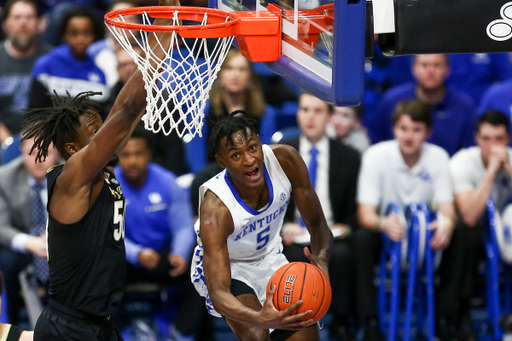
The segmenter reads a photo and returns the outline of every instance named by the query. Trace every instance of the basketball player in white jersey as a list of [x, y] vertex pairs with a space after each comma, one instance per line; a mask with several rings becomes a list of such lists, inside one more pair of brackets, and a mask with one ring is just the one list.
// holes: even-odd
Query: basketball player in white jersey
[[288, 262], [282, 252], [281, 228], [288, 203], [293, 198], [311, 235], [311, 251], [305, 247], [304, 252], [312, 263], [328, 274], [328, 263], [333, 239], [314, 189], [310, 183], [307, 168], [298, 152], [294, 148], [284, 145], [262, 146], [254, 120], [250, 119], [236, 111], [232, 115], [222, 117], [213, 125], [210, 139], [209, 152], [225, 170], [200, 186], [200, 205], [199, 218], [195, 227], [198, 239], [192, 266], [192, 280], [199, 293], [206, 298], [207, 308], [212, 315], [224, 318], [240, 341], [276, 341], [280, 340], [309, 341], [319, 340], [318, 329], [312, 319], [298, 320], [312, 315], [312, 310], [296, 315], [289, 314], [303, 304], [301, 300], [284, 311], [279, 311], [272, 305], [272, 298], [275, 291], [275, 286], [266, 298], [266, 286], [272, 274], [280, 267]]

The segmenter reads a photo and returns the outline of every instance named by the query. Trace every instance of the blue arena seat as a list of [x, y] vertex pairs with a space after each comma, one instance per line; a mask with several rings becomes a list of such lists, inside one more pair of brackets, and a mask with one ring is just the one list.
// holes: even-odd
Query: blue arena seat
[[[505, 240], [510, 239], [510, 226], [506, 227], [507, 222], [502, 222], [500, 214], [492, 198], [487, 200], [487, 213], [484, 222], [486, 224], [485, 237], [485, 246], [487, 257], [486, 271], [487, 287], [487, 307], [489, 324], [493, 327], [493, 340], [502, 340], [503, 336], [503, 332], [499, 325], [499, 321], [502, 314], [511, 312], [511, 299], [512, 295], [511, 282], [510, 265], [500, 254], [500, 247], [498, 239], [498, 233], [503, 233]], [[500, 275], [503, 279], [503, 290], [500, 286]]]
[[[395, 242], [391, 240], [383, 233], [384, 247], [381, 255], [379, 277], [380, 282], [378, 301], [381, 331], [387, 334], [387, 340], [392, 341], [396, 339], [400, 307], [401, 287], [403, 282], [402, 273], [407, 274], [405, 278], [406, 295], [403, 340], [407, 341], [411, 340], [411, 328], [413, 309], [416, 300], [417, 330], [424, 331], [424, 316], [427, 312], [426, 334], [428, 341], [434, 341], [435, 337], [434, 322], [434, 265], [433, 254], [430, 244], [432, 234], [428, 227], [431, 220], [428, 205], [423, 203], [420, 204], [411, 204], [407, 209], [404, 218], [408, 233], [405, 241]], [[386, 293], [386, 287], [388, 272], [388, 262], [391, 263], [391, 290], [389, 302]], [[396, 204], [390, 204], [387, 210], [387, 214], [394, 213], [398, 215], [403, 215]], [[424, 287], [421, 278], [423, 272], [427, 280]], [[423, 232], [425, 238], [420, 238]], [[401, 257], [404, 251], [406, 257]], [[402, 242], [408, 243], [405, 247]]]

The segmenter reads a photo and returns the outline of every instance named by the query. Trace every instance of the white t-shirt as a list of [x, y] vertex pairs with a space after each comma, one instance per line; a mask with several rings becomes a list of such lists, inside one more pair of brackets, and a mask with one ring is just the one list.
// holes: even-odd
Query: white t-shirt
[[403, 209], [409, 204], [414, 203], [426, 202], [433, 210], [438, 203], [453, 203], [453, 197], [448, 167], [449, 156], [445, 150], [429, 143], [424, 143], [422, 149], [420, 158], [414, 167], [408, 168], [399, 149], [398, 141], [393, 140], [379, 143], [368, 148], [363, 155], [358, 185], [358, 203], [377, 206], [381, 216], [386, 213], [387, 206], [391, 203], [395, 203]]
[[[449, 162], [449, 166], [455, 194], [472, 191], [476, 190], [479, 185], [485, 176], [486, 170], [481, 155], [481, 151], [480, 147], [476, 146], [461, 150], [455, 154]], [[495, 202], [497, 208], [501, 210], [503, 205], [507, 199], [512, 193], [512, 188], [510, 182], [510, 178], [505, 171], [500, 171], [496, 176], [491, 192], [491, 196]], [[509, 159], [512, 160], [512, 148], [508, 148]]]

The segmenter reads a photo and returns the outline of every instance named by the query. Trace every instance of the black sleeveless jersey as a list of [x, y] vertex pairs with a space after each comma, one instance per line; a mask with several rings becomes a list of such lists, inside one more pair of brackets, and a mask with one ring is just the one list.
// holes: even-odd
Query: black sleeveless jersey
[[[49, 214], [47, 230], [47, 243], [50, 283], [49, 296], [58, 303], [80, 312], [97, 316], [107, 316], [116, 312], [122, 298], [125, 279], [125, 253], [124, 238], [125, 234], [124, 225], [125, 202], [120, 185], [111, 171], [104, 169], [102, 173], [104, 177], [104, 184], [97, 198], [86, 214], [78, 222], [71, 224], [61, 224]], [[49, 170], [47, 174], [49, 203], [52, 196], [52, 192], [57, 179], [63, 168], [62, 164]]]

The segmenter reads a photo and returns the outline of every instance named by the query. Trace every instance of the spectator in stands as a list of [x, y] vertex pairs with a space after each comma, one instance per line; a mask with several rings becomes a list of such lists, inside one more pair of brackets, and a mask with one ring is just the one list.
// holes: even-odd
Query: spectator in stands
[[11, 323], [17, 325], [19, 321], [19, 311], [22, 301], [19, 295], [20, 289], [18, 274], [29, 264], [34, 263], [36, 276], [42, 285], [47, 284], [48, 278], [46, 243], [45, 235], [47, 191], [45, 178], [47, 169], [57, 162], [60, 154], [52, 147], [44, 163], [35, 163], [35, 153], [29, 154], [34, 140], [26, 140], [21, 143], [22, 156], [5, 165], [0, 168], [0, 269], [4, 274], [8, 305], [8, 318]]
[[[385, 233], [391, 240], [400, 241], [404, 236], [404, 229], [395, 213], [385, 216], [389, 203], [395, 203], [404, 211], [407, 206], [412, 203], [426, 202], [432, 204], [431, 209], [443, 213], [444, 219], [435, 222], [430, 226], [437, 231], [432, 239], [432, 247], [437, 250], [444, 250], [450, 243], [454, 226], [455, 213], [448, 169], [448, 155], [442, 148], [425, 142], [432, 130], [432, 114], [428, 106], [417, 100], [407, 100], [397, 104], [393, 117], [395, 140], [382, 142], [368, 148], [363, 156], [358, 186], [357, 203], [357, 213], [361, 227], [354, 235], [359, 314], [365, 319], [365, 341], [380, 340], [376, 293], [374, 285], [374, 269], [382, 249], [382, 238], [381, 233]], [[457, 288], [454, 293], [449, 291], [460, 279], [450, 275], [452, 257], [445, 251], [440, 271], [441, 287], [436, 293], [445, 306], [456, 304]], [[446, 316], [447, 312], [438, 306], [438, 316]], [[443, 335], [438, 335], [444, 341]]]
[[449, 167], [454, 188], [455, 201], [461, 220], [461, 228], [465, 231], [467, 243], [464, 259], [464, 286], [461, 294], [465, 320], [466, 330], [470, 330], [469, 315], [469, 300], [473, 291], [480, 259], [485, 259], [485, 253], [483, 240], [485, 231], [484, 231], [481, 219], [487, 209], [487, 199], [492, 197], [498, 210], [502, 210], [505, 203], [512, 193], [511, 179], [512, 173], [512, 148], [508, 147], [510, 140], [510, 123], [507, 115], [501, 112], [491, 110], [484, 113], [477, 121], [477, 132], [475, 136], [477, 146], [462, 150], [455, 154], [450, 161]]
[[[275, 110], [270, 106], [266, 105], [262, 90], [258, 78], [253, 72], [252, 63], [243, 56], [239, 50], [233, 48], [229, 51], [225, 60], [219, 73], [218, 78], [214, 84], [210, 93], [209, 105], [204, 109], [208, 116], [219, 116], [222, 112], [230, 113], [236, 110], [245, 110], [253, 118], [259, 122], [259, 128], [261, 139], [263, 143], [270, 143], [272, 135], [276, 131], [275, 118]], [[209, 124], [204, 124], [202, 130], [202, 137], [196, 136], [186, 145], [187, 151], [187, 160], [192, 172], [196, 173], [206, 165], [208, 161], [214, 160], [207, 160], [206, 148], [209, 135]]]
[[[17, 326], [10, 324], [5, 324], [0, 322], [0, 340], [7, 341], [33, 341], [33, 331], [27, 331]], [[1, 312], [1, 308], [2, 302], [1, 297], [3, 293], [3, 289], [4, 281], [3, 276], [0, 270], [0, 314]]]
[[454, 155], [450, 162], [450, 167], [455, 193], [455, 200], [463, 222], [470, 227], [477, 225], [486, 208], [486, 201], [490, 196], [494, 199], [497, 207], [501, 209], [506, 200], [512, 192], [512, 188], [509, 184], [512, 176], [512, 149], [507, 146], [510, 138], [509, 129], [510, 125], [508, 117], [502, 112], [489, 110], [477, 120], [477, 131], [475, 137], [477, 145], [460, 151]]
[[54, 46], [62, 45], [63, 41], [63, 37], [59, 33], [60, 28], [59, 26], [63, 17], [70, 12], [81, 7], [87, 7], [93, 11], [96, 15], [101, 16], [105, 10], [105, 4], [110, 2], [110, 0], [39, 0], [40, 8], [43, 14], [45, 23], [44, 31], [42, 35], [42, 40]]
[[[326, 127], [331, 119], [333, 107], [314, 96], [308, 93], [303, 93], [299, 99], [299, 108], [296, 116], [301, 132], [301, 136], [281, 143], [290, 145], [297, 149], [308, 166], [311, 181], [318, 195], [328, 225], [331, 229], [335, 238], [329, 264], [329, 270], [331, 285], [333, 289], [333, 300], [331, 307], [334, 317], [330, 332], [331, 339], [338, 340], [354, 340], [349, 330], [349, 320], [354, 294], [354, 262], [351, 242], [353, 230], [357, 229], [356, 206], [355, 200], [357, 181], [360, 163], [360, 156], [356, 150], [333, 139], [329, 139], [326, 134]], [[290, 262], [297, 261], [307, 262], [303, 249], [309, 242], [309, 235], [292, 200], [288, 207], [282, 231], [284, 246], [284, 253]]]
[[32, 74], [33, 78], [31, 86], [29, 106], [33, 108], [52, 107], [51, 99], [45, 94], [55, 92], [60, 96], [65, 96], [68, 91], [72, 97], [79, 93], [87, 91], [94, 91], [101, 92], [103, 96], [96, 96], [101, 103], [109, 97], [105, 74], [98, 67], [87, 53], [87, 49], [90, 44], [103, 36], [103, 26], [94, 13], [85, 7], [68, 12], [64, 17], [61, 24], [61, 33], [67, 43], [56, 48], [48, 54], [42, 56], [35, 62]]
[[330, 121], [333, 125], [335, 129], [336, 137], [343, 143], [352, 147], [362, 153], [370, 146], [370, 140], [361, 125], [362, 113], [363, 109], [361, 105], [356, 107], [335, 107]]
[[0, 43], [0, 143], [4, 142], [6, 137], [21, 132], [22, 110], [28, 107], [31, 76], [33, 65], [37, 58], [51, 51], [51, 47], [39, 41], [38, 36], [38, 3], [34, 0], [10, 0], [5, 4], [2, 27], [8, 37]]
[[123, 150], [119, 153], [119, 166], [115, 167], [116, 176], [121, 185], [127, 204], [125, 220], [126, 232], [125, 241], [127, 260], [127, 283], [142, 281], [154, 282], [163, 285], [178, 285], [185, 286], [177, 316], [176, 327], [181, 334], [191, 337], [198, 332], [201, 321], [205, 316], [204, 302], [194, 289], [190, 281], [189, 269], [192, 249], [195, 245], [195, 234], [193, 228], [193, 219], [187, 191], [177, 185], [175, 175], [169, 171], [150, 162], [152, 141], [150, 133], [141, 129], [136, 129]]
[[433, 127], [432, 134], [428, 141], [443, 148], [451, 155], [460, 149], [474, 144], [472, 135], [475, 119], [475, 109], [470, 97], [462, 92], [446, 86], [446, 80], [450, 71], [447, 55], [419, 55], [415, 57], [412, 71], [416, 79], [415, 83], [407, 83], [390, 89], [382, 99], [372, 117], [367, 119], [367, 126], [370, 137], [374, 143], [392, 139], [393, 135], [392, 128], [392, 117], [395, 106], [402, 100], [411, 99], [417, 99], [430, 106], [433, 113]]

